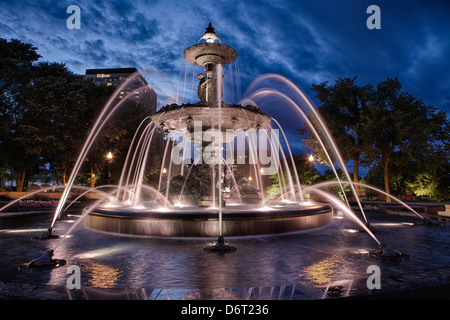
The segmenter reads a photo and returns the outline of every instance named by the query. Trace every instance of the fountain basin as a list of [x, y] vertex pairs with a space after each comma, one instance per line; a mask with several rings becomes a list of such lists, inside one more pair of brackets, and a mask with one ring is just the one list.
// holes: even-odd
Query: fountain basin
[[[112, 208], [98, 208], [85, 217], [85, 224], [88, 228], [106, 232], [129, 235], [149, 237], [212, 237], [216, 238], [219, 234], [220, 227], [217, 209], [204, 209], [196, 207], [183, 208], [164, 211], [151, 210], [134, 210], [124, 207], [116, 207]], [[333, 213], [332, 207], [326, 204], [314, 204], [309, 206], [295, 205], [257, 209], [257, 208], [248, 209], [241, 206], [223, 208], [222, 215], [222, 233], [224, 237], [235, 236], [249, 236], [286, 233], [312, 229], [324, 226], [331, 222]]]

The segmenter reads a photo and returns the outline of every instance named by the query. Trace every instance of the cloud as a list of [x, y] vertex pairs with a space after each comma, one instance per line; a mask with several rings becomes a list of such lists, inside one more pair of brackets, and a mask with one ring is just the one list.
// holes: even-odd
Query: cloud
[[0, 23], [0, 36], [6, 38], [14, 37], [36, 45], [44, 60], [63, 62], [74, 72], [82, 74], [89, 68], [114, 67], [131, 67], [154, 70], [171, 80], [160, 86], [167, 92], [170, 87], [176, 91], [184, 49], [198, 41], [206, 26], [211, 21], [223, 43], [231, 46], [237, 50], [242, 90], [246, 89], [255, 78], [266, 73], [280, 73], [293, 81], [308, 92], [312, 83], [331, 82], [340, 77], [357, 77], [361, 83], [376, 83], [390, 77], [398, 77], [407, 90], [442, 109], [448, 110], [450, 98], [448, 91], [450, 63], [448, 58], [450, 51], [448, 32], [450, 25], [447, 14], [450, 4], [446, 1], [419, 2], [378, 0], [377, 4], [381, 8], [382, 30], [368, 30], [365, 25], [367, 17], [366, 9], [372, 2], [367, 0], [359, 1], [286, 1], [280, 2], [268, 0], [220, 1], [208, 6], [204, 1], [185, 1], [171, 0], [159, 1], [77, 0], [76, 4], [80, 6], [82, 22], [80, 31], [66, 29], [67, 7], [73, 2], [36, 1], [26, 0], [8, 1], [2, 0], [2, 6], [7, 13]]

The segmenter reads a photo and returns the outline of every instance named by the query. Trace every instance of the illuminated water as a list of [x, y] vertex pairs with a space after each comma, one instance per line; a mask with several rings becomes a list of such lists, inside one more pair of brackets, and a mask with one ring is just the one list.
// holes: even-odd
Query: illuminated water
[[[228, 238], [227, 243], [238, 248], [234, 253], [220, 255], [206, 252], [202, 248], [211, 244], [204, 240], [134, 238], [101, 233], [87, 229], [82, 224], [74, 230], [73, 234], [55, 249], [55, 258], [67, 260], [67, 265], [53, 270], [18, 271], [18, 267], [54, 247], [58, 239], [37, 241], [30, 238], [45, 232], [51, 218], [44, 216], [29, 218], [0, 219], [0, 281], [7, 283], [60, 286], [65, 286], [67, 278], [66, 266], [74, 264], [80, 267], [82, 288], [118, 288], [136, 289], [141, 288], [196, 289], [248, 288], [291, 286], [295, 285], [309, 289], [318, 294], [327, 286], [340, 281], [345, 283], [368, 278], [367, 267], [374, 264], [380, 266], [382, 273], [382, 282], [392, 274], [411, 275], [425, 270], [450, 266], [449, 224], [444, 222], [442, 226], [430, 226], [412, 225], [419, 220], [414, 216], [397, 216], [378, 213], [367, 213], [372, 225], [382, 231], [376, 238], [396, 249], [413, 256], [413, 258], [401, 261], [387, 261], [368, 256], [367, 251], [378, 249], [376, 244], [367, 233], [359, 232], [357, 225], [342, 214], [336, 214], [331, 224], [322, 228], [292, 235], [245, 238]], [[69, 215], [56, 223], [54, 233], [63, 235], [78, 217]], [[309, 292], [303, 299], [318, 298]], [[368, 294], [360, 290], [353, 294]]]

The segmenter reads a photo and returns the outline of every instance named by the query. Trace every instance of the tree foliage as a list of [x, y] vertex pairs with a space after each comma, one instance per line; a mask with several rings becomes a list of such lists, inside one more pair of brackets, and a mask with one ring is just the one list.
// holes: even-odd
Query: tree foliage
[[448, 121], [444, 111], [437, 112], [437, 107], [425, 105], [422, 100], [414, 97], [408, 92], [402, 91], [402, 86], [398, 79], [388, 79], [379, 83], [371, 101], [362, 119], [362, 125], [364, 129], [364, 138], [371, 143], [365, 152], [366, 158], [384, 169], [384, 177], [385, 191], [390, 194], [389, 175], [389, 170], [394, 166], [400, 169], [414, 168], [416, 174], [425, 170], [436, 171], [449, 161], [448, 147]]
[[[93, 124], [113, 92], [115, 88], [96, 85], [91, 81], [73, 73], [63, 64], [51, 62], [38, 62], [39, 56], [37, 48], [14, 39], [9, 41], [0, 38], [0, 125], [0, 165], [16, 175], [17, 191], [21, 191], [27, 176], [34, 173], [36, 168], [49, 168], [55, 179], [64, 184], [73, 166]], [[107, 166], [113, 164], [106, 161], [106, 153], [111, 152], [115, 155], [114, 164], [122, 162], [133, 134], [140, 121], [146, 116], [142, 107], [133, 102], [121, 102], [121, 113], [114, 114], [103, 129], [88, 155], [81, 174], [88, 172], [87, 176], [91, 186], [95, 186], [95, 179], [90, 179], [94, 172], [96, 177], [101, 176]], [[112, 102], [119, 103], [119, 98]]]
[[9, 41], [0, 38], [0, 144], [1, 162], [5, 167], [9, 168], [16, 178], [17, 189], [21, 190], [24, 182], [26, 170], [30, 169], [39, 159], [36, 155], [28, 154], [22, 147], [16, 139], [21, 135], [22, 127], [21, 123], [27, 116], [26, 110], [24, 106], [18, 102], [21, 95], [25, 88], [29, 85], [32, 78], [33, 68], [33, 64], [41, 57], [37, 52], [37, 48], [27, 43], [23, 43], [15, 39]]
[[[318, 110], [325, 121], [345, 161], [353, 160], [355, 168], [353, 181], [358, 182], [358, 165], [382, 167], [385, 191], [390, 194], [390, 171], [395, 168], [396, 177], [406, 177], [396, 181], [404, 187], [411, 172], [435, 177], [449, 161], [449, 144], [448, 137], [449, 123], [445, 111], [438, 111], [436, 107], [427, 105], [420, 99], [414, 97], [408, 92], [403, 90], [401, 83], [397, 78], [389, 78], [377, 84], [375, 88], [371, 85], [360, 86], [355, 83], [356, 78], [337, 79], [335, 84], [331, 86], [327, 82], [312, 86], [320, 103]], [[316, 139], [308, 130], [300, 130], [300, 133], [308, 133], [305, 146], [315, 149], [316, 156], [323, 162], [327, 163]]]
[[[360, 164], [366, 164], [363, 154], [367, 144], [363, 137], [361, 123], [361, 119], [370, 100], [372, 89], [371, 85], [360, 86], [355, 83], [356, 77], [352, 78], [338, 78], [333, 85], [329, 85], [327, 81], [317, 85], [312, 84], [312, 90], [316, 93], [316, 97], [322, 104], [317, 108], [321, 116], [325, 121], [329, 131], [334, 138], [335, 143], [339, 146], [339, 151], [345, 162], [351, 160], [354, 162], [354, 181], [358, 183], [359, 177], [358, 169]], [[305, 140], [308, 147], [313, 147], [316, 151], [316, 156], [319, 162], [330, 165], [328, 159], [325, 155], [316, 138], [310, 132], [310, 130], [305, 130], [310, 134]], [[326, 148], [330, 148], [330, 145], [325, 145]], [[358, 185], [355, 189], [359, 190]]]

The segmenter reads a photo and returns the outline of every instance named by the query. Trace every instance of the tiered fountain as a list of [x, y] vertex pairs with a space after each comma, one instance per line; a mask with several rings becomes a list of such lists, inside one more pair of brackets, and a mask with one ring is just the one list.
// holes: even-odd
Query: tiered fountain
[[[362, 294], [367, 285], [367, 265], [373, 266], [373, 261], [365, 258], [366, 253], [378, 259], [377, 265], [383, 266], [383, 282], [388, 271], [406, 270], [401, 276], [417, 276], [410, 270], [430, 272], [432, 267], [448, 266], [447, 227], [428, 233], [420, 226], [410, 229], [411, 219], [401, 223], [396, 216], [374, 217], [389, 220], [384, 226], [396, 229], [383, 235], [390, 243], [408, 245], [416, 259], [388, 247], [374, 236], [338, 149], [320, 116], [301, 90], [285, 78], [277, 75], [265, 75], [253, 83], [251, 93], [239, 104], [228, 104], [222, 101], [223, 67], [231, 64], [237, 57], [235, 50], [221, 43], [210, 24], [199, 43], [184, 50], [184, 59], [195, 66], [200, 65], [204, 70], [198, 77], [198, 103], [167, 105], [143, 120], [133, 139], [117, 186], [109, 192], [74, 185], [75, 178], [86, 156], [102, 127], [128, 97], [115, 104], [114, 94], [102, 110], [80, 152], [46, 235], [36, 237], [47, 241], [44, 254], [19, 267], [22, 272], [31, 269], [47, 270], [66, 265], [79, 264], [83, 269], [84, 286], [96, 289], [99, 279], [112, 278], [114, 287], [183, 288], [252, 288], [282, 284], [283, 291], [292, 280], [305, 293], [318, 291], [298, 279], [300, 270], [322, 269], [320, 258], [332, 258], [342, 263], [342, 272], [333, 276], [339, 281], [336, 292], [341, 293], [342, 283], [350, 283], [353, 292], [354, 280], [363, 279]], [[347, 178], [341, 182], [333, 165], [337, 180], [304, 187], [300, 185], [296, 169], [284, 131], [272, 114], [264, 106], [274, 95], [282, 100], [284, 114], [300, 116], [315, 135], [330, 163], [337, 163], [343, 170]], [[20, 223], [13, 219], [0, 221], [0, 247], [5, 258], [2, 279], [19, 279], [26, 283], [29, 274], [6, 269], [27, 255], [43, 252], [38, 246], [18, 246], [30, 233], [47, 224], [47, 220], [39, 221], [36, 229], [29, 229], [29, 221], [20, 218]], [[64, 235], [54, 235], [52, 231], [56, 221], [61, 217], [71, 188], [80, 188], [85, 192], [99, 192], [103, 198], [84, 210], [78, 220], [60, 219]], [[218, 238], [217, 244], [203, 248], [209, 252], [232, 252], [235, 248], [225, 244], [224, 237], [246, 237], [232, 240], [241, 249], [224, 259], [205, 254], [196, 245], [197, 241], [146, 239], [137, 241], [115, 237], [116, 234], [145, 237], [204, 239]], [[153, 188], [143, 183], [152, 148], [156, 143], [162, 150], [158, 164], [160, 173], [158, 186]], [[348, 201], [343, 201], [321, 188], [333, 184], [349, 186], [359, 207], [354, 213]], [[54, 278], [67, 284], [67, 273], [59, 270], [33, 274], [33, 288], [39, 282], [47, 286]], [[368, 244], [358, 230], [348, 229], [341, 212], [358, 224], [379, 245], [379, 250], [371, 251], [360, 248]], [[269, 175], [279, 180], [279, 198], [271, 199], [264, 191]], [[267, 78], [281, 82], [293, 95], [259, 85]], [[411, 210], [427, 225], [436, 225], [420, 215], [405, 203], [389, 195], [394, 200]], [[405, 259], [412, 264], [390, 266], [391, 259]], [[295, 232], [267, 241], [258, 235], [275, 235]], [[322, 202], [305, 201], [306, 194], [317, 195]], [[77, 226], [84, 221], [88, 228], [78, 228], [76, 236], [71, 237]], [[329, 225], [334, 217], [333, 228], [318, 228]], [[53, 258], [54, 253], [68, 260]], [[399, 287], [396, 281], [389, 288]], [[4, 210], [19, 199], [0, 209]], [[313, 229], [306, 234], [297, 232]]]
[[[199, 102], [194, 104], [168, 104], [149, 117], [147, 124], [143, 123], [141, 132], [135, 136], [136, 146], [131, 146], [122, 175], [116, 200], [95, 209], [84, 219], [89, 228], [108, 232], [141, 236], [172, 237], [197, 237], [246, 236], [292, 232], [324, 226], [331, 221], [333, 210], [329, 204], [304, 202], [294, 165], [289, 166], [292, 155], [283, 151], [280, 159], [280, 142], [275, 130], [271, 127], [272, 118], [253, 105], [228, 104], [222, 101], [222, 91], [223, 67], [236, 60], [237, 54], [234, 49], [221, 43], [210, 23], [201, 39], [205, 41], [189, 47], [183, 53], [187, 62], [203, 67], [204, 73], [199, 74], [198, 94]], [[161, 157], [161, 174], [158, 190], [154, 190], [141, 184], [150, 145], [155, 142], [156, 131], [166, 135], [166, 146]], [[269, 200], [264, 194], [263, 175], [276, 174], [287, 182], [279, 200]], [[262, 159], [256, 141], [267, 139], [266, 159]], [[242, 174], [244, 168], [252, 172], [253, 180]], [[141, 195], [147, 190], [152, 199], [145, 198]], [[234, 158], [240, 151], [245, 161]], [[190, 156], [194, 148], [195, 160]], [[175, 144], [181, 136], [183, 142]]]

